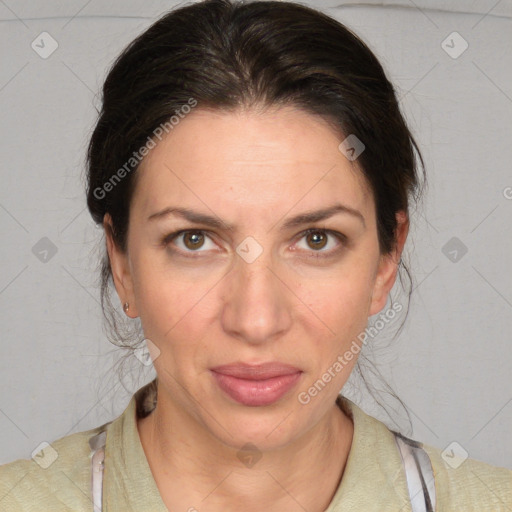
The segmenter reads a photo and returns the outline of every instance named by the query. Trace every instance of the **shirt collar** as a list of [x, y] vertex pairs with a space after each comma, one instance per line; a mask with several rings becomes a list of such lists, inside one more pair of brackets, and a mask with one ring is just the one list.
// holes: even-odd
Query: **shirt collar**
[[146, 512], [167, 512], [154, 479], [141, 443], [137, 427], [137, 413], [141, 414], [145, 409], [144, 404], [148, 403], [156, 379], [137, 391], [132, 397], [128, 405], [122, 414], [111, 423], [108, 430], [105, 451], [105, 459], [103, 500], [105, 512], [125, 512], [129, 511]]
[[347, 512], [357, 510], [363, 510], [367, 512], [382, 512], [382, 510], [396, 510], [402, 512], [411, 512], [411, 508], [406, 479], [400, 454], [397, 447], [393, 432], [382, 422], [367, 414], [359, 407], [349, 399], [340, 395], [336, 402], [352, 419], [354, 426], [353, 440], [342, 478], [339, 486], [329, 506], [325, 512]]

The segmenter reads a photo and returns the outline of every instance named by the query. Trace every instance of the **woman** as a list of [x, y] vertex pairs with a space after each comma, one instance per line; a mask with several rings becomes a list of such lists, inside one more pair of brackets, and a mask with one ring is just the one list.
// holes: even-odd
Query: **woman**
[[397, 435], [339, 393], [357, 362], [369, 316], [380, 313], [383, 321], [401, 309], [400, 303], [386, 307], [408, 232], [410, 199], [419, 196], [420, 183], [415, 156], [418, 150], [400, 112], [394, 92], [376, 58], [359, 39], [338, 22], [314, 10], [288, 2], [236, 2], [212, 0], [177, 9], [163, 17], [127, 47], [111, 69], [103, 88], [103, 109], [91, 139], [88, 154], [88, 206], [94, 220], [104, 228], [107, 254], [103, 270], [103, 303], [114, 329], [119, 322], [109, 309], [108, 286], [112, 279], [127, 318], [140, 320], [157, 379], [137, 391], [122, 415], [106, 425], [59, 439], [28, 461], [18, 460], [0, 468], [0, 504], [3, 510], [210, 511], [229, 510], [259, 511], [512, 510], [512, 471], [469, 459], [448, 465], [438, 449]]

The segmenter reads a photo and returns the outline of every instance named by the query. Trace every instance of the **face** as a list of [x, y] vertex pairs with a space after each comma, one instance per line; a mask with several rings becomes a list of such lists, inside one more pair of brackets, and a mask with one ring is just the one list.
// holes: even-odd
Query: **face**
[[[342, 138], [323, 119], [290, 107], [263, 112], [220, 113], [197, 109], [186, 117], [150, 151], [137, 171], [138, 179], [130, 210], [127, 250], [124, 254], [107, 238], [115, 284], [121, 301], [130, 303], [129, 316], [140, 316], [145, 336], [161, 351], [153, 363], [159, 378], [159, 402], [228, 445], [239, 448], [249, 441], [263, 450], [283, 446], [307, 433], [333, 410], [335, 399], [358, 359], [354, 344], [367, 324], [368, 316], [382, 311], [396, 275], [399, 254], [380, 255], [374, 201], [359, 169], [338, 150]], [[401, 250], [406, 234], [405, 217], [400, 217], [400, 238], [397, 250]], [[354, 357], [339, 364], [339, 357], [352, 348]]]

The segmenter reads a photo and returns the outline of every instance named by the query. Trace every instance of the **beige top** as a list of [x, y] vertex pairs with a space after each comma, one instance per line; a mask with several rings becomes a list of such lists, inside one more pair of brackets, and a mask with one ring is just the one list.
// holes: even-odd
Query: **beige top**
[[[70, 511], [79, 512], [93, 510], [91, 494], [91, 449], [88, 442], [91, 437], [102, 430], [102, 426], [66, 436], [55, 441], [32, 459], [20, 459], [0, 467], [0, 512]], [[370, 416], [347, 398], [340, 397], [337, 404], [351, 415], [354, 425], [354, 436], [342, 480], [326, 512], [411, 512], [406, 481], [402, 463], [392, 432], [381, 422]], [[166, 512], [139, 438], [135, 415], [145, 415], [156, 403], [154, 380], [134, 394], [124, 412], [107, 426], [103, 496], [103, 511], [108, 512]], [[512, 512], [512, 471], [467, 458], [456, 470], [443, 460], [440, 450], [428, 445], [423, 445], [431, 459], [434, 470], [438, 512], [476, 511]], [[190, 504], [200, 512], [200, 504]]]

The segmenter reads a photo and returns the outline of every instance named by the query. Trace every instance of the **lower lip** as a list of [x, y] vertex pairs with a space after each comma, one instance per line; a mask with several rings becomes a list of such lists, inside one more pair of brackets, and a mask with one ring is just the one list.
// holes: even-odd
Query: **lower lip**
[[279, 376], [263, 380], [249, 380], [226, 375], [212, 371], [213, 374], [220, 388], [233, 399], [239, 403], [248, 406], [262, 406], [269, 405], [277, 401], [281, 398], [295, 386], [299, 380], [302, 372], [298, 372], [294, 374]]

